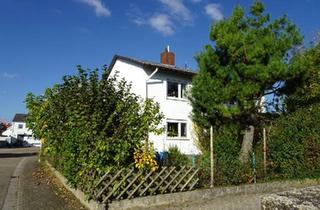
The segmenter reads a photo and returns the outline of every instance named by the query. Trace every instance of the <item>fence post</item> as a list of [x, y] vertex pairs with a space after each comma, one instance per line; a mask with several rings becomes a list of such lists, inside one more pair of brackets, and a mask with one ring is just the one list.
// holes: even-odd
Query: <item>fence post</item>
[[263, 156], [264, 170], [264, 174], [266, 177], [267, 173], [267, 138], [266, 133], [266, 129], [264, 126], [263, 131]]
[[210, 154], [211, 170], [211, 176], [210, 185], [211, 189], [213, 186], [213, 183], [214, 179], [213, 181], [214, 171], [214, 164], [213, 160], [214, 162], [213, 158], [214, 160], [213, 155], [213, 126], [211, 126], [210, 129]]

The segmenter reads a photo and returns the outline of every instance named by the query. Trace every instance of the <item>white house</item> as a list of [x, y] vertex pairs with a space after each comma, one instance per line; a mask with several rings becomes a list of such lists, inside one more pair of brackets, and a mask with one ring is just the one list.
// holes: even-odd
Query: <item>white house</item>
[[175, 57], [174, 53], [170, 52], [168, 47], [160, 56], [161, 63], [152, 62], [130, 58], [125, 56], [115, 55], [109, 67], [111, 71], [110, 76], [118, 75], [118, 78], [123, 78], [132, 84], [131, 91], [144, 99], [151, 98], [160, 104], [160, 108], [165, 117], [165, 118], [161, 125], [167, 129], [162, 135], [158, 136], [152, 133], [148, 134], [150, 139], [153, 143], [157, 152], [167, 151], [169, 147], [176, 146], [185, 154], [197, 154], [199, 151], [196, 146], [192, 122], [190, 116], [192, 108], [186, 97], [186, 91], [190, 85], [193, 77], [196, 73], [187, 69], [179, 68], [175, 66]]
[[3, 134], [4, 135], [8, 137], [11, 137], [11, 139], [27, 143], [29, 145], [38, 146], [42, 145], [41, 144], [40, 140], [34, 138], [33, 135], [32, 130], [28, 129], [26, 125], [26, 122], [27, 114], [15, 114], [15, 115], [12, 122], [12, 126], [7, 129]]

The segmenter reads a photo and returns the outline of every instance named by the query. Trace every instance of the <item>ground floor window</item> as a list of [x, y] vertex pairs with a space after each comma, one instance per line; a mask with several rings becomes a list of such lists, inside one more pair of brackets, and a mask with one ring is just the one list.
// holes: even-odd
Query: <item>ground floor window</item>
[[171, 121], [167, 122], [167, 136], [170, 137], [181, 137], [186, 138], [187, 136], [187, 123], [185, 122], [174, 122]]

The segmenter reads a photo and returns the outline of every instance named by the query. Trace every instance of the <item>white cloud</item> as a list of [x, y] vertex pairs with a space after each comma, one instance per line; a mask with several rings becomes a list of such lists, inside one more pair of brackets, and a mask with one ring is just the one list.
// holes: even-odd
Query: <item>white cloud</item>
[[103, 4], [102, 0], [76, 0], [87, 5], [94, 8], [95, 12], [97, 16], [110, 16], [111, 14], [110, 10]]
[[[192, 25], [193, 21], [193, 17], [191, 11], [187, 8], [182, 0], [156, 0], [163, 6], [152, 11], [142, 11], [137, 5], [133, 4], [130, 5], [130, 8], [127, 14], [131, 22], [132, 22], [138, 26], [148, 26], [165, 36], [169, 36], [174, 34], [176, 27], [181, 26]], [[200, 0], [195, 0], [198, 1]]]
[[132, 23], [133, 21], [136, 25], [140, 26], [145, 25], [147, 24], [145, 20], [146, 19], [144, 19], [140, 17], [135, 17], [137, 18], [132, 19]]
[[2, 75], [3, 78], [10, 79], [14, 79], [18, 77], [18, 75], [17, 74], [7, 73], [9, 72], [4, 72]]
[[170, 14], [174, 15], [180, 19], [187, 22], [192, 21], [193, 18], [192, 17], [191, 11], [184, 5], [182, 0], [159, 0], [165, 7], [169, 12]]
[[145, 13], [141, 11], [141, 10], [137, 5], [133, 4], [131, 4], [129, 9], [126, 13], [126, 14], [131, 22], [132, 22], [139, 26], [142, 26], [147, 24], [147, 19]]
[[212, 3], [205, 6], [205, 11], [207, 15], [215, 21], [219, 21], [219, 20], [223, 19], [223, 15], [221, 10], [220, 8], [220, 4]]
[[148, 22], [150, 26], [164, 35], [167, 36], [174, 34], [173, 24], [169, 17], [165, 14], [157, 14], [153, 16], [149, 19], [149, 22]]

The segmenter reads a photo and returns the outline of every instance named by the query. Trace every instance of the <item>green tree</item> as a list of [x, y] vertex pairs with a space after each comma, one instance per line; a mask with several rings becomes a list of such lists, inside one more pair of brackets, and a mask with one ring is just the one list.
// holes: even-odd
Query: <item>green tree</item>
[[287, 95], [286, 101], [286, 105], [287, 111], [292, 112], [299, 108], [315, 104], [320, 102], [320, 42], [315, 42], [317, 43], [312, 44], [310, 48], [303, 51], [295, 55], [291, 62], [292, 63], [291, 68], [296, 69], [301, 73], [286, 82], [285, 94]]
[[265, 14], [265, 9], [263, 4], [259, 1], [255, 1], [251, 7], [248, 16], [242, 7], [237, 6], [230, 17], [215, 23], [211, 26], [210, 39], [214, 43], [211, 45], [206, 45], [203, 51], [196, 57], [199, 68], [199, 73], [194, 79], [190, 97], [193, 108], [193, 118], [195, 123], [206, 129], [212, 124], [216, 130], [223, 125], [236, 122], [242, 126], [243, 134], [241, 159], [246, 162], [250, 151], [253, 139], [254, 127], [260, 124], [265, 119], [261, 111], [261, 102], [264, 97], [271, 96], [280, 92], [282, 86], [277, 84], [287, 80], [298, 72], [293, 72], [288, 63], [295, 47], [301, 44], [302, 38], [297, 28], [286, 16], [271, 21], [270, 14]]

